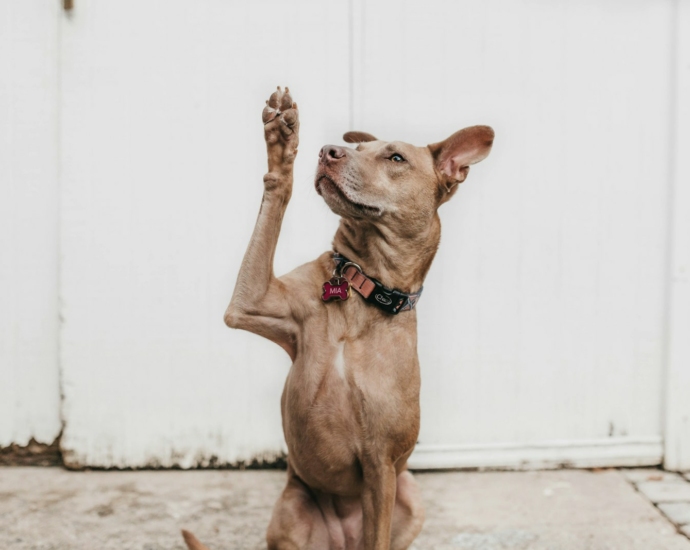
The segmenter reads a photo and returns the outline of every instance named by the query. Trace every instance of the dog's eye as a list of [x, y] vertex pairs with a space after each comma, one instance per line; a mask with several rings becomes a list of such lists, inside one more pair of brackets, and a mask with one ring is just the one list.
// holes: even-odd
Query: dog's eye
[[389, 160], [391, 160], [394, 162], [404, 162], [405, 160], [400, 154], [396, 153], [394, 153], [390, 158], [389, 156]]

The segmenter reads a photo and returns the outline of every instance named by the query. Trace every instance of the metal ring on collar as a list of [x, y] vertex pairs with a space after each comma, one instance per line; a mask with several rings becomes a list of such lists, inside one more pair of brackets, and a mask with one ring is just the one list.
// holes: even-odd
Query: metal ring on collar
[[340, 266], [339, 271], [339, 275], [342, 277], [345, 269], [350, 266], [354, 266], [360, 273], [364, 273], [361, 267], [357, 264], [354, 262], [348, 261], [346, 262]]

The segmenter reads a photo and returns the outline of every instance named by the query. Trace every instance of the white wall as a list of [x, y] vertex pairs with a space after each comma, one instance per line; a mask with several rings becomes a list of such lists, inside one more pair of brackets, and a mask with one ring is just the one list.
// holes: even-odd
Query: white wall
[[[190, 11], [184, 2], [151, 2], [114, 5], [82, 1], [64, 33], [64, 85], [71, 90], [63, 99], [65, 161], [63, 230], [65, 319], [63, 348], [66, 431], [63, 445], [73, 463], [103, 465], [190, 464], [245, 459], [282, 448], [277, 398], [289, 363], [280, 350], [254, 336], [226, 331], [220, 321], [258, 208], [264, 159], [258, 115], [264, 98], [276, 82], [291, 84], [303, 111], [302, 142], [295, 192], [279, 251], [278, 273], [326, 249], [335, 223], [312, 189], [311, 176], [319, 144], [338, 139], [352, 117], [363, 131], [421, 143], [440, 139], [463, 125], [488, 122], [498, 131], [495, 152], [444, 210], [444, 242], [420, 308], [420, 344], [423, 369], [423, 427], [420, 440], [432, 465], [452, 454], [473, 454], [476, 444], [532, 446], [562, 439], [576, 447], [616, 445], [646, 461], [660, 461], [664, 279], [671, 71], [671, 2], [533, 3], [521, 7], [507, 2], [424, 3], [358, 2], [327, 7], [307, 1], [279, 17], [267, 17], [274, 9], [208, 0]], [[449, 309], [446, 288], [457, 287]]]
[[396, 1], [362, 2], [358, 21], [362, 46], [356, 61], [357, 125], [378, 136], [425, 142], [439, 140], [462, 126], [480, 123], [493, 125], [497, 136], [491, 157], [473, 170], [453, 202], [442, 208], [443, 236], [440, 252], [428, 278], [420, 316], [420, 352], [423, 374], [421, 443], [433, 445], [433, 457], [418, 456], [419, 464], [476, 463], [477, 444], [491, 455], [496, 444], [518, 444], [530, 458], [535, 442], [554, 449], [554, 461], [564, 461], [558, 449], [563, 439], [574, 447], [616, 445], [624, 456], [638, 452], [658, 462], [661, 452], [665, 285], [673, 40], [673, 2], [636, 1], [534, 2], [441, 2], [410, 3], [398, 10]]
[[677, 46], [675, 60], [675, 77], [677, 86], [673, 97], [675, 105], [673, 132], [671, 205], [670, 219], [671, 223], [668, 293], [669, 302], [667, 366], [666, 381], [665, 455], [664, 466], [670, 470], [690, 469], [690, 162], [690, 100], [690, 37], [688, 31], [690, 27], [690, 3], [686, 0], [679, 4], [674, 35]]
[[[686, 449], [683, 391], [689, 367], [680, 335], [669, 346], [674, 384], [669, 391], [665, 359], [668, 301], [681, 303], [668, 334], [681, 334], [685, 310], [682, 285], [668, 298], [670, 188], [683, 188], [669, 151], [682, 149], [683, 132], [674, 137], [676, 73], [685, 65], [675, 57], [676, 2], [669, 0], [553, 2], [352, 0], [335, 4], [306, 0], [286, 6], [283, 2], [148, 0], [109, 2], [78, 0], [70, 17], [60, 17], [60, 356], [65, 426], [62, 445], [68, 465], [121, 466], [222, 464], [274, 458], [283, 448], [278, 401], [289, 362], [283, 351], [259, 337], [225, 328], [221, 320], [260, 204], [265, 159], [260, 112], [275, 84], [290, 84], [301, 110], [302, 128], [294, 194], [278, 249], [276, 271], [280, 274], [328, 249], [337, 221], [312, 189], [317, 150], [352, 128], [419, 144], [436, 141], [469, 124], [491, 124], [498, 134], [492, 156], [475, 168], [452, 202], [442, 208], [443, 241], [419, 307], [422, 372], [422, 433], [412, 463], [419, 467], [656, 464], [662, 460], [664, 428]], [[4, 359], [44, 349], [40, 392], [52, 395], [52, 433], [59, 429], [56, 348], [56, 311], [57, 149], [49, 155], [47, 132], [40, 134], [47, 162], [31, 163], [21, 140], [2, 135], [20, 153], [0, 158], [0, 170], [41, 169], [46, 187], [40, 197], [15, 184], [0, 187], [0, 223], [15, 231], [22, 219], [31, 228], [21, 234], [44, 254], [2, 240], [0, 300], [15, 304], [0, 324], [25, 319], [22, 330], [44, 331], [22, 350], [3, 328], [2, 371], [18, 376]], [[36, 411], [28, 389], [2, 384], [0, 398], [0, 441], [24, 441], [36, 428], [4, 428], [9, 410]], [[22, 271], [11, 266], [39, 259], [46, 264]], [[690, 468], [684, 449], [673, 467]], [[24, 305], [8, 289], [21, 283]], [[683, 208], [678, 206], [676, 231], [682, 231]], [[686, 265], [678, 247], [672, 266]], [[4, 261], [8, 249], [20, 260]]]
[[80, 2], [64, 30], [63, 83], [71, 92], [63, 96], [64, 204], [62, 223], [64, 316], [63, 351], [66, 427], [62, 445], [69, 463], [122, 466], [207, 464], [215, 458], [221, 463], [275, 456], [283, 446], [278, 402], [290, 360], [280, 348], [252, 335], [227, 329], [222, 320], [261, 200], [266, 162], [261, 113], [265, 101], [277, 84], [292, 86], [301, 108], [303, 129], [293, 204], [286, 218], [276, 270], [283, 273], [328, 247], [337, 222], [313, 190], [311, 180], [320, 144], [335, 140], [348, 125], [348, 13], [344, 3], [326, 10], [318, 0], [301, 2], [287, 10], [283, 2], [261, 3], [206, 1], [191, 7], [185, 2]]
[[57, 351], [58, 347], [58, 146], [57, 138], [58, 106], [58, 3], [34, 0], [0, 1], [0, 447], [14, 443], [25, 445], [32, 437], [42, 443], [52, 443], [60, 431], [59, 401], [60, 397]]

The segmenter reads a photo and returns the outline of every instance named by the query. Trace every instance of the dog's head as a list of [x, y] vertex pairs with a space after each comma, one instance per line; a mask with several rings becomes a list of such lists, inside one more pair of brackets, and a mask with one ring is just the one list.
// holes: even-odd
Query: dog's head
[[398, 228], [404, 232], [418, 230], [420, 225], [433, 217], [438, 207], [449, 199], [468, 175], [469, 167], [487, 157], [492, 147], [494, 132], [489, 126], [473, 126], [459, 131], [443, 141], [423, 147], [417, 147], [400, 141], [388, 142], [379, 140], [369, 134], [361, 132], [349, 132], [344, 135], [345, 142], [357, 144], [355, 148], [327, 145], [321, 148], [315, 182], [316, 190], [334, 212], [344, 218], [366, 220]]

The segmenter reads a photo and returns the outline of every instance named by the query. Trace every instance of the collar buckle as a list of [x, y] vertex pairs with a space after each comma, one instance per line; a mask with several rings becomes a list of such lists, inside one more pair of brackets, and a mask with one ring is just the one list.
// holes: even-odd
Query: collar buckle
[[[396, 289], [388, 288], [379, 281], [364, 274], [362, 268], [356, 263], [335, 252], [333, 256], [335, 263], [333, 277], [345, 277], [365, 301], [377, 307], [387, 313], [395, 315], [401, 312], [414, 309], [424, 287], [413, 293], [406, 293]], [[344, 274], [349, 267], [354, 267], [357, 273], [350, 272], [349, 277]]]

